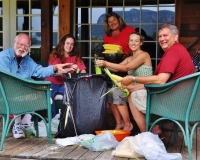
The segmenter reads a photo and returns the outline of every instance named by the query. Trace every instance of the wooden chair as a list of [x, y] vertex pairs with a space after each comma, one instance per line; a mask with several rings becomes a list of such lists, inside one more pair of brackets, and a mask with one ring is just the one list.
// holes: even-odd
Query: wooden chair
[[[47, 135], [49, 139], [49, 143], [52, 144], [51, 125], [51, 115], [50, 94], [50, 84], [52, 83], [45, 81], [37, 81], [30, 79], [26, 79], [20, 78], [9, 73], [0, 70], [0, 93], [1, 91], [0, 98], [0, 114], [2, 118], [2, 133], [1, 137], [0, 150], [3, 150], [3, 147], [6, 136], [7, 136], [11, 126], [15, 119], [20, 116], [24, 114], [30, 114], [34, 115], [34, 123], [36, 131], [36, 137], [38, 137], [38, 128], [37, 117], [39, 117], [45, 122], [47, 133]], [[45, 110], [43, 109], [48, 109], [48, 125], [46, 122], [44, 118], [39, 114], [33, 111]], [[14, 114], [18, 116], [10, 121], [9, 116], [10, 118], [10, 114]]]
[[[196, 128], [200, 121], [200, 83], [199, 85], [200, 79], [200, 73], [196, 73], [186, 76], [165, 84], [153, 84], [145, 85], [147, 92], [147, 98], [146, 121], [146, 130], [151, 131], [153, 126], [163, 121], [169, 120], [173, 122], [178, 125], [183, 134], [184, 138], [185, 145], [187, 146], [188, 150], [189, 159], [192, 160], [192, 144], [194, 132]], [[150, 125], [150, 115], [153, 114], [161, 116]], [[180, 124], [184, 124], [183, 126]]]

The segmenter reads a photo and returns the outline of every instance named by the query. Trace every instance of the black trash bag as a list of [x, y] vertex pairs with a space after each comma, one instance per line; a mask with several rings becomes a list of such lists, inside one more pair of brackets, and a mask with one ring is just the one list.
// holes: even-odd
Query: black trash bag
[[67, 99], [66, 93], [64, 94], [63, 103], [61, 110], [60, 122], [58, 127], [58, 131], [55, 137], [58, 138], [63, 138], [75, 136], [77, 131], [77, 135], [86, 134], [95, 134], [95, 130], [101, 130], [108, 129], [107, 116], [107, 109], [106, 96], [100, 98], [107, 90], [107, 79], [105, 75], [78, 74], [71, 74], [71, 78], [69, 78], [69, 74], [63, 74], [64, 80], [66, 83], [67, 88], [70, 101], [70, 107], [71, 105], [74, 120], [76, 129], [76, 132], [74, 126], [72, 117], [70, 113], [69, 114], [66, 127], [64, 128], [65, 119], [66, 115], [67, 107], [66, 105]]

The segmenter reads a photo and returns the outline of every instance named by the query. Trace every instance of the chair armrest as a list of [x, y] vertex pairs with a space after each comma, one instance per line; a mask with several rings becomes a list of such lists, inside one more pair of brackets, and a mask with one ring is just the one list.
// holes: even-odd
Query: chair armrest
[[149, 90], [154, 93], [159, 93], [164, 92], [172, 87], [178, 83], [179, 83], [186, 80], [194, 78], [200, 75], [200, 72], [196, 72], [198, 73], [191, 74], [187, 76], [182, 77], [170, 82], [163, 84], [146, 84], [144, 85], [147, 90]]

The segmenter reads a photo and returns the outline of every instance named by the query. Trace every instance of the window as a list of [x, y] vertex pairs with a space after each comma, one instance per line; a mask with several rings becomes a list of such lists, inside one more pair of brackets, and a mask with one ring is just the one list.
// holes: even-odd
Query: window
[[75, 26], [75, 33], [77, 41], [79, 45], [79, 49], [81, 52], [89, 73], [94, 73], [94, 69], [93, 58], [94, 54], [98, 54], [102, 58], [103, 46], [103, 37], [105, 32], [104, 29], [104, 20], [105, 16], [108, 12], [113, 11], [120, 15], [123, 18], [127, 25], [129, 25], [133, 27], [146, 36], [144, 45], [143, 50], [147, 50], [151, 56], [154, 68], [156, 67], [163, 53], [162, 49], [159, 46], [157, 39], [157, 31], [160, 25], [167, 23], [175, 24], [175, 0], [113, 0], [76, 0], [74, 2], [76, 7]]

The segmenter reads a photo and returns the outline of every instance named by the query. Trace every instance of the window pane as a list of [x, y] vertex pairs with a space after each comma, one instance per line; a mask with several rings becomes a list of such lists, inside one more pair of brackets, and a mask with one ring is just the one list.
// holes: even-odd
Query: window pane
[[57, 32], [53, 32], [53, 46], [56, 46], [58, 43], [58, 33]]
[[157, 5], [157, 0], [142, 0], [142, 5]]
[[1, 1], [0, 3], [0, 15], [2, 15], [3, 14], [2, 3]]
[[162, 4], [175, 4], [175, 0], [159, 0], [159, 5]]
[[79, 7], [90, 6], [90, 0], [83, 0], [85, 1], [81, 0], [76, 0], [76, 6]]
[[31, 24], [32, 24], [31, 29], [34, 30], [41, 30], [41, 17], [39, 16], [33, 16], [32, 18], [31, 16], [31, 21], [32, 19]]
[[31, 0], [31, 13], [34, 14], [41, 14], [41, 4], [40, 0]]
[[157, 21], [157, 7], [142, 7], [142, 23], [156, 23]]
[[106, 6], [106, 0], [92, 0], [92, 6]]
[[133, 0], [135, 1], [131, 0], [124, 0], [125, 6], [140, 6], [140, 0]]
[[102, 51], [103, 52], [104, 51], [103, 44], [103, 42], [92, 42], [91, 45], [91, 53], [92, 55], [90, 56], [94, 57], [94, 54], [97, 54], [99, 58], [102, 57], [103, 57]]
[[105, 33], [105, 30], [103, 25], [99, 26], [101, 25], [92, 25], [92, 40], [103, 40], [103, 37]]
[[34, 32], [32, 33], [31, 34], [31, 45], [34, 46], [41, 46], [41, 33], [39, 32]]
[[113, 9], [113, 13], [114, 12], [118, 14], [122, 19], [123, 17], [123, 9], [121, 8], [113, 7], [112, 11]]
[[17, 14], [29, 14], [29, 1], [22, 1], [18, 0], [17, 3]]
[[89, 40], [89, 25], [78, 25], [80, 26], [76, 27], [76, 31], [77, 35], [76, 39], [79, 40]]
[[159, 7], [159, 16], [158, 23], [169, 23], [174, 24], [175, 22], [175, 7]]
[[3, 33], [0, 33], [0, 46], [3, 46]]
[[58, 16], [53, 16], [53, 30], [58, 30]]
[[53, 0], [53, 14], [58, 14], [58, 0]]
[[127, 7], [125, 9], [124, 21], [127, 23], [139, 23], [140, 21], [140, 16], [141, 18], [140, 13], [140, 8], [138, 7], [131, 8]]
[[40, 61], [41, 59], [41, 52], [40, 48], [31, 48], [30, 54], [29, 54], [32, 59], [36, 62]]
[[156, 32], [157, 34], [156, 22], [155, 24], [143, 25], [141, 27], [141, 33], [145, 34], [144, 35], [144, 36], [148, 36], [149, 38], [148, 37], [149, 41], [151, 38], [153, 42], [154, 39], [155, 41], [157, 37]]
[[90, 19], [89, 14], [90, 16], [90, 10], [87, 8], [79, 8], [78, 7], [77, 12], [76, 22], [78, 22], [78, 24], [85, 23], [90, 23]]
[[118, 1], [114, 0], [109, 0], [108, 2], [108, 6], [123, 6], [123, 0], [116, 0]]
[[92, 8], [92, 22], [93, 24], [98, 23], [104, 23], [104, 20], [106, 12], [105, 8]]
[[90, 57], [90, 53], [89, 55], [90, 51], [89, 53], [90, 49], [89, 42], [77, 42], [78, 50], [79, 50], [82, 57]]
[[16, 29], [19, 30], [29, 30], [29, 17], [21, 16], [17, 17], [17, 18], [16, 22], [17, 20], [16, 26], [17, 24], [16, 28], [17, 27]]
[[0, 17], [0, 31], [3, 31], [3, 22], [2, 24], [3, 19], [4, 18]]

